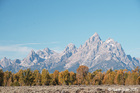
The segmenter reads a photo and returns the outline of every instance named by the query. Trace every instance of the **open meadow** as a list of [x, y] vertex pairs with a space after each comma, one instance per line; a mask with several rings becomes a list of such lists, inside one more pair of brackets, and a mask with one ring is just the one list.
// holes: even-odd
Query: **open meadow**
[[75, 85], [71, 85], [73, 86], [19, 86], [15, 87], [17, 86], [11, 87], [12, 86], [8, 87], [9, 86], [4, 87], [0, 87], [0, 93], [140, 93], [140, 86], [138, 85], [127, 86], [119, 85], [121, 86], [113, 85], [102, 85], [98, 86], [100, 85], [95, 86], [97, 85], [92, 86], [80, 85], [82, 86]]

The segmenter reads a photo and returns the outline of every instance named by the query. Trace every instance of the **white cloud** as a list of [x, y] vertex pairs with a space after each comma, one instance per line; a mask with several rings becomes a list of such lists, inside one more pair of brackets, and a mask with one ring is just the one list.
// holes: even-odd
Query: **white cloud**
[[37, 45], [42, 43], [27, 43], [23, 44], [15, 44], [20, 46], [25, 45]]
[[39, 43], [28, 43], [24, 44], [20, 44], [10, 45], [4, 46], [0, 46], [0, 51], [4, 51], [9, 52], [7, 51], [12, 52], [29, 52], [32, 48], [24, 46], [25, 45], [37, 44]]
[[[24, 43], [22, 44], [5, 45], [0, 45], [0, 59], [4, 57], [11, 58], [9, 59], [14, 59], [18, 58], [21, 59], [25, 58], [28, 54], [33, 48], [28, 46], [31, 45], [35, 45], [44, 44], [42, 43]], [[56, 47], [52, 49], [57, 52], [61, 52], [62, 51], [59, 47]], [[52, 42], [49, 44], [55, 44], [59, 42], [57, 42]], [[33, 50], [38, 51], [36, 49]]]
[[55, 47], [50, 49], [53, 50], [58, 53], [61, 53], [62, 51], [63, 50], [59, 47]]
[[21, 44], [7, 45], [3, 46], [5, 45], [1, 46], [0, 47], [0, 58], [5, 57], [12, 58], [10, 59], [20, 58], [21, 59], [27, 56], [27, 54], [34, 48], [28, 47], [25, 45], [30, 45], [41, 44], [39, 43], [24, 43], [26, 44]]

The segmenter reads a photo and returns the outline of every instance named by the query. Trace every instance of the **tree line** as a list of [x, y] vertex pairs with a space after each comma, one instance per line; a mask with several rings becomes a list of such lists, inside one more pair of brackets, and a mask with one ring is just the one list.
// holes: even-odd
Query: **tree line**
[[3, 72], [1, 68], [0, 73], [0, 86], [32, 86], [49, 85], [140, 85], [140, 71], [139, 67], [137, 67], [133, 70], [129, 71], [127, 69], [115, 70], [114, 71], [110, 69], [106, 72], [102, 72], [102, 70], [100, 69], [93, 72], [89, 72], [89, 68], [86, 66], [82, 66], [84, 65], [80, 66], [79, 67], [76, 72], [77, 73], [71, 72], [73, 71], [70, 72], [67, 70], [59, 72], [58, 70], [55, 70], [54, 73], [49, 73], [48, 70], [44, 69], [41, 72], [41, 73], [37, 70], [31, 71], [30, 69], [22, 70], [22, 69], [18, 71], [20, 72], [15, 73], [10, 72], [12, 71], [7, 71]]

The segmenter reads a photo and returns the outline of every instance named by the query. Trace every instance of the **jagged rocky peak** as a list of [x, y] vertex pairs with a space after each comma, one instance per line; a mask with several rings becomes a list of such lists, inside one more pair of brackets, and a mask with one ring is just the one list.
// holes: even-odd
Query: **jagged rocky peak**
[[[11, 70], [16, 68], [11, 68], [11, 64], [13, 66], [17, 65], [21, 70], [22, 68], [22, 67], [41, 70], [44, 68], [45, 68], [52, 72], [55, 70], [63, 71], [63, 70], [67, 69], [70, 71], [74, 71], [74, 73], [79, 66], [80, 65], [85, 65], [89, 67], [89, 72], [94, 71], [97, 69], [103, 69], [103, 71], [106, 71], [111, 68], [114, 70], [117, 69], [122, 69], [126, 68], [129, 69], [133, 69], [135, 65], [136, 66], [140, 66], [140, 59], [132, 58], [131, 56], [127, 56], [124, 51], [121, 45], [116, 41], [110, 38], [105, 41], [102, 41], [97, 33], [96, 33], [90, 37], [86, 42], [77, 49], [75, 45], [71, 43], [67, 45], [63, 52], [62, 53], [58, 53], [48, 48], [43, 49], [36, 52], [33, 49], [28, 55], [28, 56], [21, 61], [19, 60], [15, 60], [15, 63], [12, 64], [10, 63], [14, 61], [8, 61], [11, 59], [3, 58], [0, 62], [0, 68], [3, 68], [10, 69], [10, 72]], [[3, 60], [9, 60], [7, 61], [1, 61]]]
[[31, 61], [32, 61], [36, 58], [34, 57], [38, 57], [38, 56], [35, 52], [34, 50], [30, 50], [32, 51], [28, 54], [27, 58], [24, 59], [28, 60], [27, 59]]
[[3, 61], [9, 60], [5, 57], [3, 57], [3, 59], [0, 60]]
[[[107, 50], [109, 50], [112, 54], [113, 52], [113, 56], [115, 54], [116, 57], [120, 57], [119, 58], [121, 61], [126, 61], [126, 57], [127, 57], [120, 43], [117, 42], [110, 38], [108, 39], [104, 42], [103, 47]], [[118, 58], [117, 58], [117, 59], [118, 59]]]
[[5, 56], [4, 58], [0, 60], [0, 64], [2, 67], [6, 67], [10, 65], [11, 63], [11, 59], [7, 59]]
[[47, 59], [53, 55], [58, 54], [56, 52], [48, 48], [45, 48], [45, 49], [37, 51], [36, 54], [40, 56], [39, 57]]
[[13, 63], [17, 63], [20, 64], [21, 62], [21, 60], [17, 59], [15, 59]]
[[109, 38], [104, 42], [109, 43], [117, 43], [111, 38]]
[[95, 34], [94, 34], [87, 40], [86, 41], [82, 47], [81, 49], [86, 47], [90, 47], [90, 48], [95, 46], [98, 47], [102, 44], [102, 41], [100, 37], [96, 32]]
[[29, 57], [31, 55], [35, 55], [36, 54], [34, 50], [32, 49], [30, 53], [29, 52]]
[[3, 61], [11, 61], [11, 59], [7, 59], [6, 57], [2, 57], [4, 58], [0, 60]]
[[44, 48], [46, 49], [43, 49], [43, 52], [48, 54], [48, 55], [56, 53], [54, 51], [48, 48]]
[[36, 63], [41, 61], [41, 59], [37, 53], [36, 54], [34, 50], [31, 50], [31, 51], [26, 58], [23, 59], [20, 64], [21, 65], [25, 67], [28, 67], [34, 65]]
[[110, 48], [110, 46], [113, 47], [120, 46], [121, 48], [120, 44], [115, 41], [111, 38], [108, 38], [104, 43], [105, 47], [107, 44]]
[[64, 50], [64, 54], [66, 52], [71, 52], [75, 53], [77, 50], [76, 46], [72, 43], [68, 44]]
[[89, 39], [89, 42], [93, 42], [98, 41], [96, 42], [101, 41], [101, 39], [99, 35], [95, 32]]
[[44, 49], [42, 50], [46, 52], [51, 52], [51, 51], [48, 47]]

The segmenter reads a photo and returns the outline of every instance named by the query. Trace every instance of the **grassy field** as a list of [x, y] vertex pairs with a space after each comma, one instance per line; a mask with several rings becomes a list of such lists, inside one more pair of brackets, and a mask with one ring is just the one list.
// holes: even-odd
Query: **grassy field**
[[80, 86], [76, 85], [78, 86], [72, 85], [74, 86], [20, 86], [14, 87], [16, 86], [12, 87], [0, 87], [0, 93], [140, 93], [140, 87], [139, 85], [131, 86], [122, 86], [110, 85], [112, 86], [107, 85], [93, 86], [83, 86], [85, 85]]

